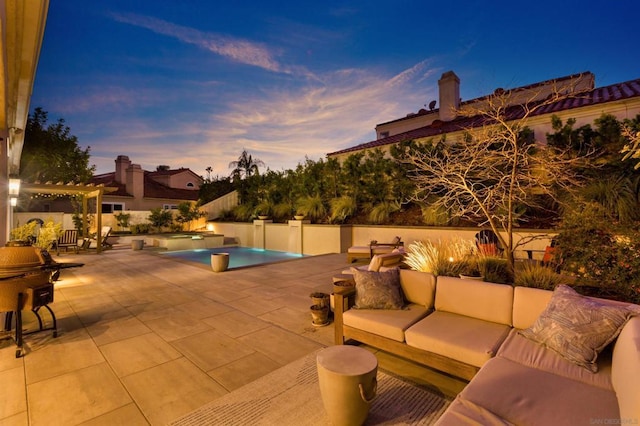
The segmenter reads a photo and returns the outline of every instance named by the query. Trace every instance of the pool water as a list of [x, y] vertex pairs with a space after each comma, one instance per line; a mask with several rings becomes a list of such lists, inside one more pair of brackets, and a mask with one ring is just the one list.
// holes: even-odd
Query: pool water
[[207, 265], [211, 265], [211, 254], [218, 253], [229, 253], [229, 269], [260, 265], [263, 264], [295, 259], [304, 257], [304, 255], [300, 254], [270, 250], [241, 247], [222, 247], [224, 248], [182, 250], [163, 253], [165, 255], [177, 258], [183, 260], [201, 263]]

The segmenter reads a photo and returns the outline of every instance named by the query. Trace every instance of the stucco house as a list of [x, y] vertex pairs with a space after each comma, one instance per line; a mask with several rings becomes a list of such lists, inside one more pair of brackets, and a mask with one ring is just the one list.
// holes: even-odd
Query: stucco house
[[145, 211], [154, 208], [175, 209], [181, 202], [194, 202], [198, 200], [199, 188], [203, 181], [202, 177], [187, 168], [170, 169], [162, 166], [155, 171], [144, 171], [139, 164], [134, 164], [126, 155], [119, 155], [115, 161], [115, 171], [94, 176], [90, 183], [107, 187], [117, 188], [117, 190], [104, 195], [102, 202], [102, 213], [112, 213], [129, 210]]
[[[619, 120], [635, 118], [640, 112], [640, 79], [597, 88], [595, 86], [595, 76], [590, 71], [536, 83], [508, 90], [511, 105], [544, 99], [552, 93], [568, 93], [568, 98], [549, 104], [532, 114], [527, 123], [528, 127], [533, 131], [536, 140], [546, 141], [546, 133], [553, 133], [551, 118], [554, 114], [565, 122], [570, 118], [576, 119], [575, 128], [592, 123], [603, 114], [611, 114]], [[483, 123], [481, 121], [464, 114], [465, 110], [476, 108], [486, 102], [489, 95], [465, 101], [460, 100], [460, 79], [452, 70], [443, 74], [438, 82], [439, 90], [439, 99], [430, 103], [428, 109], [422, 109], [415, 113], [376, 125], [376, 140], [368, 142], [327, 154], [328, 158], [335, 158], [342, 161], [352, 154], [377, 148], [388, 151], [389, 147], [400, 142], [411, 140], [418, 142], [424, 142], [445, 136], [447, 141], [456, 141], [463, 137], [466, 131]], [[495, 90], [505, 92], [501, 87]]]

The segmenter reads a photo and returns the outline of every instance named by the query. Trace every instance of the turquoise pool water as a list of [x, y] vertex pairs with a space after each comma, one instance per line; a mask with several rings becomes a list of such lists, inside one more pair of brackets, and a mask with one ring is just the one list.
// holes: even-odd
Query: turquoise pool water
[[225, 247], [223, 248], [186, 250], [182, 250], [163, 253], [163, 255], [174, 257], [183, 260], [201, 263], [207, 265], [211, 263], [210, 256], [214, 253], [229, 253], [229, 269], [239, 268], [300, 258], [304, 257], [304, 255], [279, 251], [249, 248], [243, 247]]

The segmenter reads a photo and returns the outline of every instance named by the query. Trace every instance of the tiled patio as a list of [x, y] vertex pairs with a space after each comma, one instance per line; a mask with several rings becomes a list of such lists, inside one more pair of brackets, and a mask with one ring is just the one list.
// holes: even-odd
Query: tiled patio
[[[27, 353], [23, 358], [15, 359], [15, 346], [8, 340], [0, 341], [0, 425], [148, 424], [162, 425], [319, 348], [333, 344], [333, 325], [319, 328], [311, 326], [309, 294], [313, 291], [330, 291], [332, 276], [347, 267], [345, 254], [328, 255], [215, 274], [207, 267], [178, 262], [147, 250], [138, 251], [122, 246], [100, 254], [63, 255], [56, 260], [85, 262], [84, 268], [64, 271], [56, 286], [54, 309], [59, 321], [59, 337], [54, 340], [48, 331], [26, 337]], [[433, 386], [447, 395], [455, 395], [465, 384], [382, 353], [377, 353], [381, 367]]]

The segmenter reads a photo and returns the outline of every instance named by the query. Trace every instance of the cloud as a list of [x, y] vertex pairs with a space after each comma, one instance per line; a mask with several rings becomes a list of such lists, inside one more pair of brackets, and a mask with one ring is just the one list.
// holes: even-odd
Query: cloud
[[244, 147], [273, 169], [292, 168], [307, 157], [317, 159], [325, 157], [327, 153], [375, 139], [375, 125], [416, 111], [434, 96], [434, 88], [423, 83], [423, 88], [416, 85], [436, 71], [429, 68], [429, 61], [423, 61], [389, 78], [366, 70], [354, 69], [339, 70], [322, 77], [323, 84], [315, 83], [294, 89], [270, 91], [260, 95], [251, 95], [226, 105], [226, 112], [211, 117], [212, 123], [208, 134], [209, 142], [203, 144], [211, 150], [222, 145], [233, 157], [225, 157], [225, 164], [235, 159]]
[[156, 18], [134, 14], [123, 14], [115, 13], [111, 15], [116, 21], [147, 29], [156, 33], [172, 37], [186, 43], [194, 45], [237, 62], [258, 67], [273, 72], [291, 74], [295, 72], [305, 72], [304, 70], [283, 66], [275, 57], [275, 53], [268, 49], [265, 45], [242, 39], [206, 32], [175, 24]]

